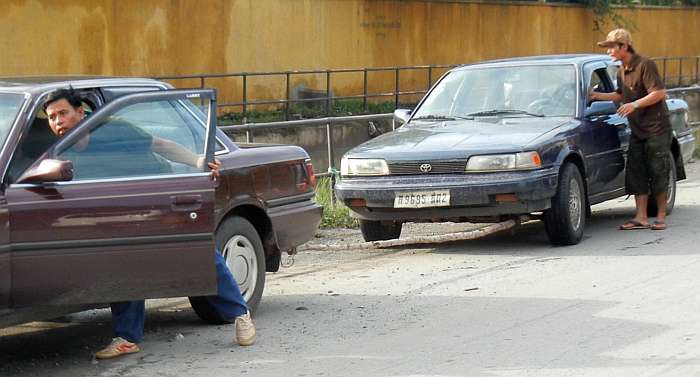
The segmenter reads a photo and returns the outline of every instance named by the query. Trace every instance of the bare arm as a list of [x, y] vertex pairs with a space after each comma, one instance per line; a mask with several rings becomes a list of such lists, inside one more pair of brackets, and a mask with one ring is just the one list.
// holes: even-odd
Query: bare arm
[[[205, 157], [196, 154], [179, 144], [172, 141], [153, 136], [152, 147], [153, 151], [172, 161], [203, 169], [205, 162]], [[220, 171], [221, 164], [216, 158], [214, 161], [207, 164], [207, 165], [212, 171], [212, 178], [215, 180], [220, 177]]]
[[152, 150], [156, 153], [171, 161], [185, 164], [193, 167], [202, 168], [204, 167], [204, 157], [191, 152], [191, 151], [179, 144], [172, 141], [153, 136], [152, 141]]
[[631, 103], [627, 103], [623, 105], [618, 109], [618, 113], [622, 116], [626, 116], [630, 114], [638, 108], [642, 108], [646, 107], [651, 106], [666, 98], [666, 89], [654, 89], [645, 96]]
[[593, 101], [610, 101], [619, 102], [623, 100], [622, 95], [616, 92], [607, 93], [595, 92], [591, 92], [589, 96], [590, 100]]

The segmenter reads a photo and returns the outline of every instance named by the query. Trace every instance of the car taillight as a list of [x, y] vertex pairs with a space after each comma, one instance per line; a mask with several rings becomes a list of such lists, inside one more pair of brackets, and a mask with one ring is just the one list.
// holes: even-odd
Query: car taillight
[[305, 161], [308, 183], [311, 187], [312, 188], [314, 188], [316, 184], [316, 178], [314, 170], [312, 163], [310, 159], [305, 160]]
[[306, 192], [314, 189], [316, 183], [316, 179], [313, 167], [310, 158], [304, 161], [303, 167], [298, 164], [296, 165], [297, 171], [297, 181], [296, 186], [298, 192]]

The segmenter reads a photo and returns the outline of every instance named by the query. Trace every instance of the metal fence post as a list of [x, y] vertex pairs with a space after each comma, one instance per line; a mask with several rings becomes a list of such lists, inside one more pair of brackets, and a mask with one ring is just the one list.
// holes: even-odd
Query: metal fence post
[[335, 203], [335, 195], [333, 190], [335, 185], [334, 152], [334, 146], [332, 130], [332, 120], [327, 118], [326, 127], [327, 146], [328, 164], [328, 172], [330, 173], [331, 195], [331, 203]]
[[430, 89], [432, 81], [432, 66], [429, 66], [427, 72], [428, 70], [427, 82], [426, 91], [428, 91]]
[[286, 79], [286, 90], [285, 111], [285, 120], [289, 121], [290, 105], [290, 101], [289, 103], [290, 97], [290, 73], [289, 71], [285, 73]]
[[201, 77], [200, 78], [200, 88], [204, 88], [205, 86], [205, 77], [203, 76]]
[[331, 72], [330, 70], [326, 70], [326, 117], [330, 117], [330, 95], [331, 91], [330, 86], [330, 78]]
[[242, 75], [243, 82], [242, 85], [242, 104], [243, 102], [242, 109], [242, 123], [245, 124], [247, 123], [247, 76], [244, 72]]
[[364, 80], [363, 89], [363, 109], [366, 114], [368, 111], [368, 103], [367, 99], [368, 91], [368, 75], [367, 68], [363, 68], [363, 82]]
[[667, 68], [667, 58], [664, 57], [663, 60], [663, 80], [665, 84], [667, 81], [667, 74], [666, 76]]
[[700, 76], [699, 72], [700, 64], [700, 56], [696, 57], [696, 67], [695, 72], [696, 70], [695, 79], [695, 83], [700, 83]]
[[679, 76], [678, 85], [679, 87], [682, 86], [682, 76], [683, 78], [682, 72], [683, 74], [682, 66], [683, 62], [683, 58], [679, 58]]
[[397, 109], [399, 105], [399, 68], [396, 68], [395, 71], [395, 92], [394, 90], [395, 98], [395, 109]]

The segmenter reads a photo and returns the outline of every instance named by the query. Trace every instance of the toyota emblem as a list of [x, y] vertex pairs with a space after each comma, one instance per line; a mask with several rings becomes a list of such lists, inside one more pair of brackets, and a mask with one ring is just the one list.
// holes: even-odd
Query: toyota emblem
[[419, 168], [421, 172], [425, 173], [429, 173], [432, 169], [432, 167], [431, 165], [426, 163], [427, 164], [421, 164]]

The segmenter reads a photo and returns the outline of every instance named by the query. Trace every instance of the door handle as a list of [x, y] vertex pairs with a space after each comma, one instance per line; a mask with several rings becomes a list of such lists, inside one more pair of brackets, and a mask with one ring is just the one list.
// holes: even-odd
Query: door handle
[[202, 206], [202, 195], [180, 195], [176, 196], [171, 196], [171, 209], [174, 211], [194, 211], [200, 209]]

